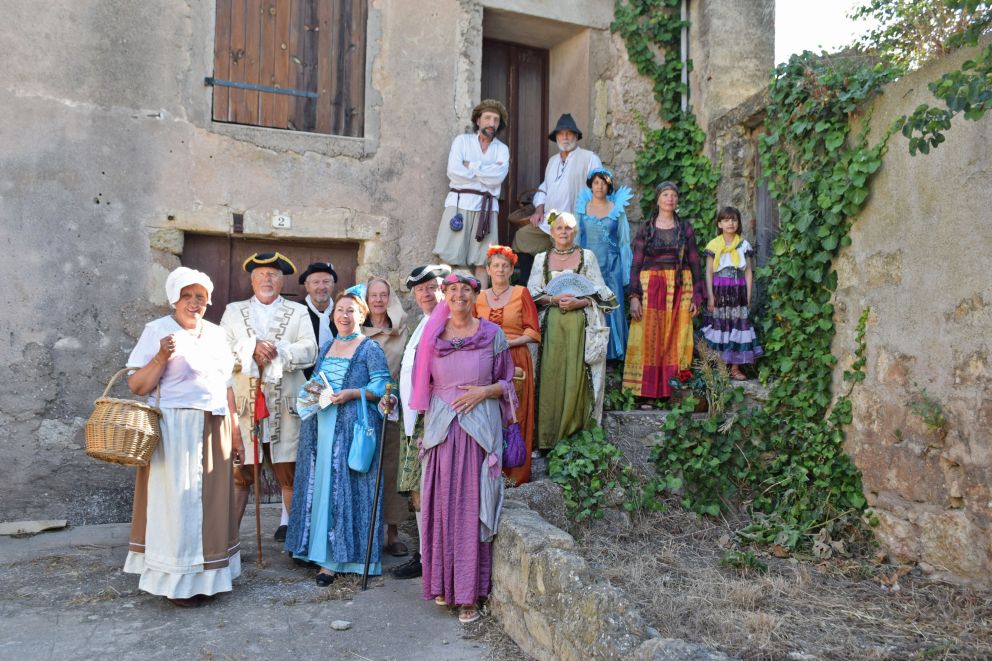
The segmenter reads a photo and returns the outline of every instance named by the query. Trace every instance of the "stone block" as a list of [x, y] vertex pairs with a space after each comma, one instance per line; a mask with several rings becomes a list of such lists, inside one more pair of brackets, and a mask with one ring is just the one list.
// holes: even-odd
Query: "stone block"
[[956, 351], [954, 355], [954, 384], [959, 386], [986, 385], [992, 382], [992, 374], [989, 369], [989, 359], [986, 351], [982, 350], [963, 355]]
[[984, 312], [987, 317], [990, 305], [985, 301], [981, 293], [976, 293], [971, 296], [961, 299], [952, 311], [944, 315], [947, 322], [958, 323], [966, 321], [971, 321]]
[[504, 507], [526, 507], [535, 512], [539, 512], [546, 521], [559, 528], [564, 528], [567, 524], [565, 506], [561, 486], [550, 480], [540, 480], [527, 483], [515, 488], [508, 489], [505, 493]]
[[876, 377], [879, 383], [897, 385], [907, 385], [909, 381], [909, 376], [916, 362], [916, 358], [902, 353], [891, 351], [882, 346], [879, 350], [876, 362]]
[[[962, 510], [940, 512], [922, 512], [919, 518], [920, 543], [924, 549], [922, 559], [943, 570], [959, 577], [986, 579], [992, 567], [992, 553], [987, 542], [990, 530], [976, 526], [967, 512]], [[976, 543], [977, 540], [985, 540], [985, 543]]]
[[902, 250], [891, 253], [879, 252], [868, 256], [866, 263], [866, 284], [870, 287], [877, 287], [887, 285], [898, 285], [902, 283]]
[[152, 231], [149, 235], [149, 247], [154, 250], [158, 250], [173, 255], [182, 255], [184, 244], [184, 232], [176, 229], [164, 228], [160, 228]]
[[721, 652], [679, 639], [652, 638], [642, 643], [629, 658], [633, 661], [729, 661], [733, 658]]

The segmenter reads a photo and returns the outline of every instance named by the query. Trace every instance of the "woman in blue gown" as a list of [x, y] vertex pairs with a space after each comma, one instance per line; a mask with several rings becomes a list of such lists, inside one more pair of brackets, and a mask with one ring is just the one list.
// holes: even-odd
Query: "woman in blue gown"
[[604, 168], [597, 168], [591, 172], [587, 180], [587, 187], [578, 193], [575, 215], [579, 222], [578, 242], [580, 246], [593, 252], [597, 259], [606, 285], [615, 295], [620, 305], [606, 316], [611, 335], [606, 356], [610, 360], [622, 360], [626, 352], [628, 329], [625, 306], [624, 288], [629, 284], [632, 256], [630, 228], [625, 209], [632, 196], [631, 190], [625, 186], [615, 189], [612, 172]]
[[[333, 316], [339, 334], [320, 348], [312, 377], [299, 393], [298, 407], [303, 420], [297, 458], [292, 509], [285, 547], [294, 557], [315, 563], [321, 568], [316, 578], [317, 585], [328, 586], [339, 573], [362, 573], [378, 465], [377, 453], [368, 472], [360, 473], [348, 468], [348, 457], [353, 435], [353, 425], [359, 419], [362, 400], [360, 391], [364, 389], [367, 418], [379, 439], [382, 421], [377, 405], [391, 379], [386, 358], [378, 344], [361, 334], [360, 327], [369, 310], [359, 291], [348, 290], [337, 296]], [[382, 501], [380, 497], [375, 517], [370, 574], [381, 575], [380, 538]], [[325, 388], [321, 374], [328, 380], [333, 392], [330, 405], [314, 413], [319, 391]]]

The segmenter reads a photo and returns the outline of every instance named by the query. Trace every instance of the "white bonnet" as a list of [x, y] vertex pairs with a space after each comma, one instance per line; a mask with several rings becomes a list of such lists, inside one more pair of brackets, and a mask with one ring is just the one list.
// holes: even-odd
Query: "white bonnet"
[[202, 285], [206, 289], [208, 297], [208, 305], [212, 303], [211, 299], [213, 288], [213, 284], [210, 278], [206, 273], [186, 267], [181, 266], [172, 271], [167, 278], [165, 286], [167, 298], [171, 306], [174, 308], [179, 299], [181, 290], [189, 285], [196, 284]]

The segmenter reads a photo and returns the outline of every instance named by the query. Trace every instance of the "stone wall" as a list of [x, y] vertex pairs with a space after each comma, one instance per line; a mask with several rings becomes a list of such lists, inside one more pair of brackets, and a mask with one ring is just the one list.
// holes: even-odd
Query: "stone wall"
[[670, 661], [710, 660], [723, 661], [729, 658], [717, 651], [680, 640], [647, 637], [649, 631], [634, 604], [618, 589], [601, 580], [577, 552], [575, 540], [558, 526], [565, 527], [565, 512], [560, 486], [545, 479], [508, 490], [493, 550], [492, 591], [489, 603], [506, 632], [528, 656], [543, 661], [580, 661], [588, 659], [664, 659]]
[[[906, 140], [898, 133], [891, 138], [883, 165], [873, 182], [869, 202], [853, 224], [852, 243], [837, 259], [836, 335], [834, 354], [843, 357], [835, 372], [835, 390], [848, 387], [840, 377], [852, 360], [855, 326], [863, 309], [870, 309], [867, 330], [867, 379], [853, 391], [854, 421], [848, 432], [848, 449], [862, 473], [865, 493], [880, 522], [876, 535], [896, 561], [918, 561], [923, 569], [992, 586], [992, 362], [992, 281], [986, 272], [990, 262], [983, 247], [992, 199], [992, 116], [977, 122], [955, 120], [944, 144], [927, 156], [909, 156]], [[893, 119], [932, 99], [926, 83], [959, 66], [968, 53], [944, 59], [887, 87], [871, 108], [871, 133], [877, 137]], [[941, 407], [947, 423], [943, 429], [930, 429], [908, 406], [923, 390]]]
[[[622, 42], [608, 31], [613, 0], [581, 0], [564, 8], [539, 0], [439, 0], [429, 3], [369, 1], [365, 137], [326, 136], [212, 122], [212, 88], [203, 85], [213, 68], [215, 3], [184, 0], [138, 3], [115, 0], [54, 0], [41, 11], [29, 2], [7, 6], [0, 36], [6, 47], [5, 65], [0, 72], [0, 145], [4, 166], [0, 172], [0, 214], [8, 259], [0, 260], [5, 314], [0, 317], [0, 422], [6, 437], [0, 519], [67, 518], [73, 523], [128, 520], [132, 471], [84, 458], [82, 426], [107, 379], [123, 363], [146, 322], [166, 312], [163, 287], [166, 274], [181, 262], [187, 233], [232, 236], [234, 213], [244, 215], [244, 237], [256, 239], [344, 241], [358, 250], [358, 278], [375, 273], [398, 284], [410, 268], [429, 258], [445, 188], [445, 158], [452, 136], [469, 129], [471, 109], [479, 97], [484, 14], [491, 11], [513, 18], [528, 13], [555, 25], [567, 52], [578, 56], [577, 117], [586, 119], [584, 146], [597, 150], [622, 182], [633, 182], [633, 156], [641, 141], [637, 114], [656, 122], [657, 112], [649, 85], [628, 62]], [[293, 218], [290, 230], [272, 229], [271, 218], [275, 211]]]

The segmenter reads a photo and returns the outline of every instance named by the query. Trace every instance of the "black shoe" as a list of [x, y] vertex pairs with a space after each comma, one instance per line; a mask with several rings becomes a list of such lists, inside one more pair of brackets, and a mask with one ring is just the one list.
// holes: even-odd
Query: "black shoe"
[[321, 587], [326, 587], [332, 584], [336, 578], [336, 574], [326, 573], [317, 573], [315, 580], [316, 584]]
[[275, 532], [273, 536], [273, 539], [278, 542], [285, 542], [287, 534], [288, 526], [286, 525], [280, 525]]
[[421, 577], [422, 573], [421, 556], [419, 552], [416, 552], [409, 561], [393, 569], [391, 573], [396, 579], [409, 579]]

